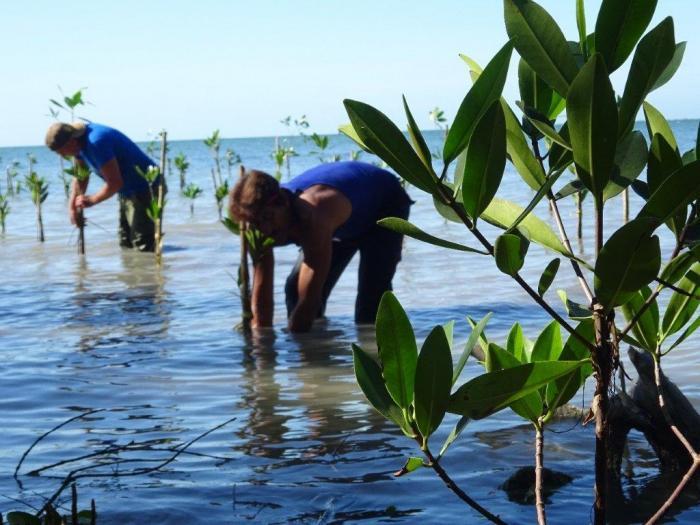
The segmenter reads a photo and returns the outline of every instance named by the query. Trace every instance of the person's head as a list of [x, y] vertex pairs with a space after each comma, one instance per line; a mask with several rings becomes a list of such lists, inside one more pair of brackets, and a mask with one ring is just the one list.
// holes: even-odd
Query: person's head
[[264, 234], [275, 239], [279, 243], [287, 242], [291, 223], [291, 204], [286, 191], [282, 189], [275, 178], [264, 172], [255, 170], [248, 170], [243, 174], [230, 192], [229, 205], [229, 213], [234, 220], [247, 222]]
[[72, 124], [57, 122], [48, 127], [45, 139], [46, 146], [53, 151], [65, 157], [72, 156], [76, 156], [82, 148], [83, 144], [83, 140], [86, 130], [86, 125], [80, 121]]

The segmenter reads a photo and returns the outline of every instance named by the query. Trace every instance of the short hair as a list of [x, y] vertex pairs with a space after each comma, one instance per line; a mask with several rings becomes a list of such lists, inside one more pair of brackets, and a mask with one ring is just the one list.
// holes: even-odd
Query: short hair
[[280, 193], [280, 186], [278, 181], [270, 175], [264, 172], [256, 170], [247, 170], [239, 179], [231, 191], [229, 197], [229, 212], [231, 217], [238, 221], [249, 221], [259, 215], [263, 208], [273, 203], [275, 199]]

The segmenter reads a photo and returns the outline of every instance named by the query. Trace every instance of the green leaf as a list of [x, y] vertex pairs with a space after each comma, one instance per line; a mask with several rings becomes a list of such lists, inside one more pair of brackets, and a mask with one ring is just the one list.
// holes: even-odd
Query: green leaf
[[[568, 167], [573, 163], [573, 152], [556, 143], [552, 143], [550, 147], [548, 159], [549, 167], [550, 172], [562, 171]], [[565, 123], [558, 131], [559, 135], [565, 140], [570, 143], [570, 137], [568, 129], [568, 123]]]
[[684, 164], [677, 150], [673, 148], [661, 134], [657, 133], [653, 137], [648, 155], [647, 181], [649, 189], [653, 194], [669, 176], [682, 167]]
[[419, 457], [409, 457], [404, 465], [401, 470], [393, 474], [396, 477], [400, 477], [404, 475], [408, 474], [423, 467], [424, 465], [423, 459]]
[[503, 109], [505, 118], [506, 134], [507, 153], [511, 162], [520, 176], [532, 189], [537, 190], [544, 184], [546, 177], [542, 167], [535, 157], [526, 140], [517, 118], [506, 102], [502, 101]]
[[659, 24], [644, 37], [638, 45], [634, 55], [620, 105], [619, 137], [625, 136], [633, 127], [638, 112], [646, 96], [653, 90], [655, 85], [670, 65], [674, 57], [675, 40], [673, 22], [669, 16]]
[[[526, 230], [529, 240], [550, 249], [568, 256], [571, 256], [549, 225], [531, 213], [519, 224]], [[523, 211], [522, 207], [512, 202], [495, 197], [484, 212], [482, 213], [481, 218], [493, 225], [503, 229], [507, 229], [516, 221]]]
[[463, 385], [451, 396], [450, 405], [448, 411], [475, 419], [482, 419], [508, 406], [515, 401], [522, 398], [544, 386], [551, 381], [580, 368], [584, 363], [580, 361], [560, 361], [556, 362], [545, 361], [533, 363], [528, 363], [516, 367], [480, 375]]
[[659, 237], [650, 235], [654, 227], [654, 220], [643, 217], [638, 217], [620, 228], [605, 243], [596, 261], [594, 285], [596, 298], [604, 306], [606, 311], [625, 303], [640, 289], [650, 283], [657, 275], [661, 265]]
[[678, 338], [669, 348], [666, 352], [669, 352], [680, 344], [684, 341], [697, 330], [700, 325], [700, 317], [694, 320], [684, 331]]
[[542, 186], [535, 195], [528, 205], [516, 219], [507, 230], [506, 233], [510, 233], [518, 227], [521, 223], [532, 211], [546, 195], [548, 195], [553, 185], [560, 176], [562, 172], [557, 172], [550, 175]]
[[648, 152], [645, 139], [642, 133], [638, 131], [634, 131], [626, 136], [618, 145], [615, 156], [615, 164], [618, 170], [615, 170], [612, 178], [607, 185], [603, 193], [603, 200], [606, 201], [617, 195], [630, 185], [642, 172], [647, 163]]
[[469, 421], [469, 417], [463, 416], [458, 421], [446, 439], [441, 448], [437, 459], [439, 460], [444, 454], [451, 445], [463, 431]]
[[584, 62], [588, 55], [587, 42], [587, 34], [585, 13], [584, 0], [576, 0], [576, 16], [577, 26], [579, 38], [579, 45], [581, 52], [584, 56]]
[[514, 233], [504, 233], [497, 238], [494, 247], [494, 256], [496, 264], [499, 270], [504, 273], [511, 276], [515, 276], [523, 266], [529, 245], [529, 241], [523, 234], [516, 230]]
[[673, 57], [664, 71], [659, 77], [659, 79], [653, 84], [652, 90], [656, 90], [671, 80], [681, 65], [684, 55], [686, 47], [686, 42], [684, 41], [676, 44]]
[[[638, 320], [632, 327], [632, 332], [637, 340], [644, 349], [650, 352], [655, 352], [657, 343], [659, 324], [659, 311], [657, 302], [655, 300], [642, 314]], [[622, 307], [623, 313], [628, 322], [631, 321], [651, 294], [649, 287], [643, 287], [630, 298]]]
[[691, 252], [683, 252], [670, 261], [664, 268], [659, 278], [665, 283], [674, 284], [684, 277], [687, 271], [689, 270], [693, 263], [699, 260], [695, 254]]
[[376, 321], [376, 334], [380, 360], [382, 364], [382, 373], [389, 393], [394, 401], [403, 409], [407, 409], [413, 400], [414, 387], [417, 358], [417, 347], [414, 333], [409, 320], [403, 308], [392, 292], [386, 291], [380, 301]]
[[410, 110], [407, 102], [405, 96], [402, 96], [403, 104], [407, 119], [408, 128], [408, 132], [416, 152], [427, 169], [431, 172], [433, 172], [432, 163], [432, 156], [430, 151]]
[[555, 258], [549, 262], [547, 266], [541, 276], [538, 285], [538, 295], [543, 296], [551, 285], [557, 273], [560, 266], [560, 258]]
[[670, 125], [663, 115], [653, 106], [649, 103], [645, 101], [643, 105], [648, 134], [649, 137], [653, 137], [657, 133], [663, 136], [666, 141], [674, 150], [679, 150], [678, 145]]
[[229, 231], [235, 235], [240, 235], [240, 228], [239, 224], [232, 220], [229, 216], [221, 220], [221, 222]]
[[570, 85], [577, 73], [578, 69], [575, 59], [561, 30], [552, 17], [539, 4], [528, 0], [504, 0], [504, 11], [506, 30], [520, 56], [527, 62], [537, 75], [562, 96], [566, 96]]
[[426, 192], [431, 193], [434, 187], [434, 182], [430, 173], [396, 125], [382, 113], [371, 106], [357, 101], [346, 99], [344, 103], [354, 129], [366, 146], [375, 154], [383, 160], [402, 177], [410, 183]]
[[423, 345], [418, 358], [415, 376], [414, 402], [416, 423], [421, 434], [425, 440], [437, 429], [442, 421], [449, 402], [453, 372], [450, 346], [443, 327], [438, 325], [430, 332]]
[[566, 308], [569, 319], [580, 320], [584, 320], [592, 317], [592, 311], [584, 305], [571, 301], [568, 296], [565, 290], [557, 289], [557, 294]]
[[506, 163], [506, 145], [505, 120], [503, 111], [500, 101], [496, 100], [483, 115], [479, 120], [470, 139], [466, 157], [465, 170], [462, 180], [462, 192], [464, 209], [474, 222], [486, 208], [494, 196], [501, 182]]
[[700, 161], [695, 161], [677, 170], [665, 179], [653, 193], [640, 211], [638, 217], [647, 217], [654, 218], [660, 224], [665, 222], [683, 210], [686, 206], [700, 195]]
[[443, 150], [443, 157], [445, 165], [453, 161], [468, 145], [473, 131], [481, 117], [495, 101], [500, 99], [506, 78], [513, 47], [510, 42], [503, 46], [487, 65], [463, 100], [458, 110], [453, 123], [449, 130]]
[[41, 520], [37, 517], [31, 514], [23, 512], [18, 511], [15, 511], [7, 513], [6, 518], [9, 525], [41, 525]]
[[406, 220], [394, 217], [388, 217], [378, 221], [377, 224], [381, 226], [396, 232], [436, 246], [467, 252], [478, 253], [484, 255], [489, 255], [487, 252], [435, 237], [425, 232]]
[[602, 199], [603, 192], [612, 175], [616, 151], [618, 119], [615, 95], [603, 60], [599, 54], [595, 54], [583, 67], [572, 83], [567, 98], [567, 108], [568, 128], [578, 177], [597, 199]]
[[[515, 356], [497, 345], [493, 344], [489, 344], [486, 351], [486, 368], [488, 372], [492, 372], [516, 367], [522, 364]], [[513, 402], [510, 407], [515, 413], [532, 422], [536, 422], [542, 413], [542, 400], [539, 393], [535, 391]]]
[[530, 362], [529, 356], [525, 352], [525, 347], [524, 338], [521, 325], [516, 322], [511, 328], [508, 335], [506, 346], [507, 351], [511, 354], [521, 363]]
[[698, 297], [700, 289], [700, 263], [695, 262], [682, 280], [678, 283], [677, 288], [686, 293], [681, 293], [674, 291], [670, 299], [663, 318], [662, 327], [662, 341], [672, 334], [680, 330], [690, 319], [694, 314], [700, 304]]
[[486, 325], [492, 316], [490, 311], [486, 316], [475, 325], [473, 327], [464, 349], [453, 371], [452, 383], [450, 384], [454, 385], [462, 372], [465, 365], [474, 348], [479, 341]]
[[372, 153], [368, 147], [364, 143], [355, 130], [352, 124], [345, 124], [338, 127], [338, 131], [350, 139], [354, 142], [363, 150], [368, 153]]
[[614, 71], [623, 64], [636, 45], [652, 18], [656, 7], [656, 0], [603, 0], [595, 26], [595, 50], [603, 56], [610, 71]]
[[540, 113], [529, 110], [525, 107], [519, 104], [529, 122], [539, 131], [553, 142], [568, 150], [572, 150], [572, 146], [556, 131], [550, 122]]
[[525, 107], [533, 109], [537, 112], [544, 115], [549, 118], [549, 113], [552, 108], [555, 97], [558, 101], [561, 98], [553, 89], [540, 78], [535, 73], [525, 60], [521, 58], [518, 65], [518, 77], [521, 100]]
[[354, 344], [352, 346], [355, 376], [357, 381], [365, 396], [371, 405], [376, 410], [386, 418], [394, 422], [401, 427], [405, 434], [410, 436], [412, 433], [404, 418], [400, 407], [394, 402], [390, 396], [383, 379], [380, 367], [367, 353], [358, 346]]
[[475, 73], [478, 77], [483, 71], [483, 70], [479, 64], [467, 55], [463, 54], [459, 54], [459, 56], [468, 66], [471, 72]]
[[543, 361], [557, 361], [562, 351], [562, 343], [560, 327], [557, 321], [551, 321], [540, 334], [535, 342], [532, 352], [531, 359], [532, 362]]

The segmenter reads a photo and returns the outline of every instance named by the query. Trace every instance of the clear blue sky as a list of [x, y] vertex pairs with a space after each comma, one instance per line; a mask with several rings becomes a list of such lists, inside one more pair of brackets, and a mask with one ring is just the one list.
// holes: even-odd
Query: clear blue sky
[[[330, 133], [347, 120], [341, 99], [354, 98], [373, 104], [403, 125], [401, 94], [405, 93], [420, 125], [429, 129], [428, 111], [439, 105], [451, 119], [469, 85], [467, 70], [457, 55], [464, 52], [484, 64], [506, 42], [501, 0], [435, 0], [431, 1], [365, 0], [299, 0], [101, 1], [67, 0], [63, 2], [34, 0], [25, 2], [3, 2], [0, 41], [3, 51], [4, 81], [0, 85], [5, 125], [0, 127], [0, 146], [39, 144], [49, 123], [47, 99], [58, 96], [57, 84], [68, 92], [87, 85], [87, 98], [95, 104], [81, 112], [90, 119], [118, 127], [137, 140], [147, 139], [148, 134], [165, 127], [173, 139], [202, 138], [218, 127], [225, 138], [285, 134], [287, 129], [278, 122], [285, 116], [306, 114], [315, 132]], [[700, 116], [700, 36], [697, 22], [700, 6], [698, 0], [660, 0], [652, 26], [668, 14], [674, 16], [677, 41], [688, 40], [684, 62], [674, 80], [649, 99], [670, 118], [694, 118]], [[574, 0], [541, 0], [571, 40], [576, 39]], [[505, 94], [511, 102], [517, 99], [516, 67], [513, 62]], [[586, 2], [589, 31], [593, 29], [600, 0]], [[613, 77], [617, 89], [622, 92], [626, 67]]]

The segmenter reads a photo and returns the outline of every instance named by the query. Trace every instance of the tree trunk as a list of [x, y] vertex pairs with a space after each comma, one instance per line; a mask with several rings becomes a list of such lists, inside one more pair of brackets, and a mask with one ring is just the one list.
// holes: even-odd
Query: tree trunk
[[537, 518], [539, 525], [546, 525], [547, 519], [546, 521], [545, 504], [543, 494], [543, 440], [544, 442], [542, 426], [541, 424], [535, 424], [536, 434], [535, 472], [535, 491]]

